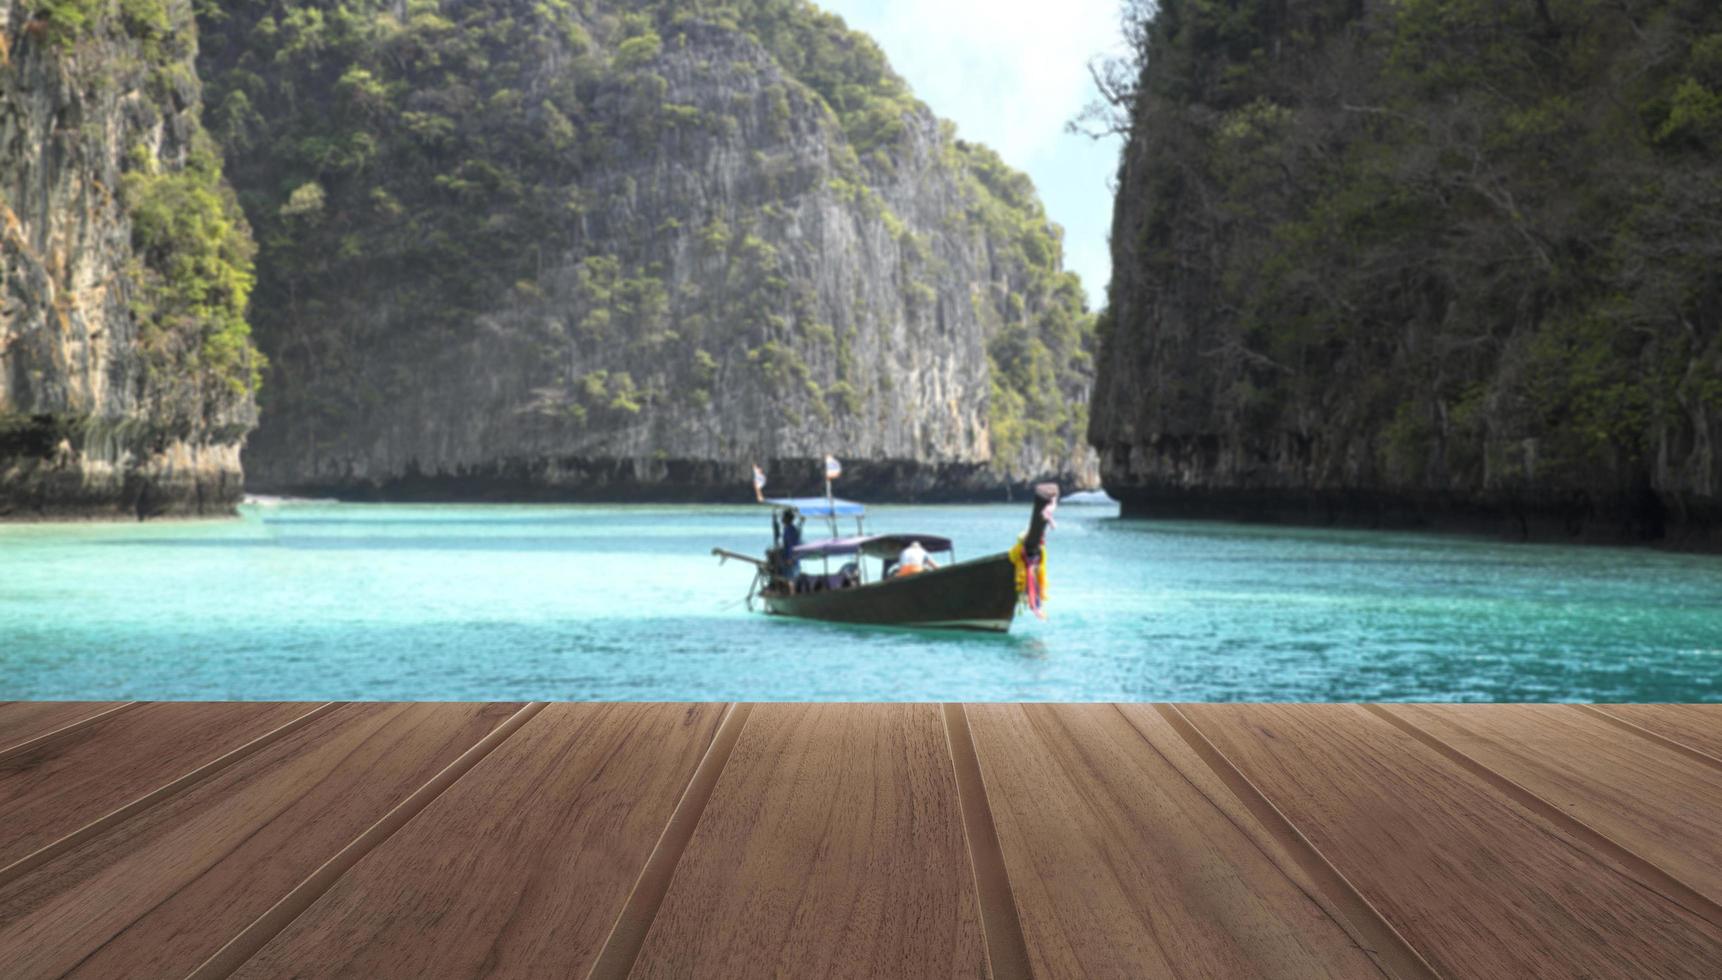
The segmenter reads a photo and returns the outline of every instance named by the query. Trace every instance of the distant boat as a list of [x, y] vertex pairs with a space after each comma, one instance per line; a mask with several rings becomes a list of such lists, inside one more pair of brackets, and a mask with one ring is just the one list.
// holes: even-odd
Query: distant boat
[[[901, 533], [870, 535], [863, 533], [864, 507], [855, 502], [831, 498], [775, 499], [764, 501], [778, 510], [773, 521], [792, 511], [803, 517], [826, 519], [833, 533], [830, 538], [798, 545], [787, 556], [774, 546], [763, 560], [714, 547], [712, 554], [753, 564], [757, 573], [747, 598], [750, 608], [762, 607], [769, 614], [842, 623], [1008, 632], [1020, 601], [1038, 602], [1037, 570], [1050, 509], [1059, 499], [1055, 484], [1037, 485], [1028, 530], [1013, 550], [958, 563], [952, 542], [942, 535]], [[948, 562], [911, 575], [893, 575], [899, 557], [915, 542], [927, 553], [948, 555]], [[856, 518], [856, 535], [836, 537], [837, 518]], [[791, 572], [803, 562], [820, 562], [819, 573]], [[866, 558], [879, 561], [878, 573], [870, 576]], [[833, 571], [833, 560], [843, 562]]]

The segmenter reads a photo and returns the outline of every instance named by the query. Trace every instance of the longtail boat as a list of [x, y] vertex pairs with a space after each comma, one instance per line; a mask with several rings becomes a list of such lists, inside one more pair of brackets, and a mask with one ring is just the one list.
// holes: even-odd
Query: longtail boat
[[[843, 623], [1008, 632], [1019, 605], [1026, 604], [1039, 615], [1039, 597], [1044, 588], [1043, 543], [1059, 493], [1055, 484], [1037, 485], [1028, 530], [1009, 551], [958, 562], [952, 540], [941, 535], [922, 533], [865, 534], [863, 505], [831, 497], [770, 499], [775, 529], [785, 517], [824, 518], [832, 531], [830, 538], [768, 549], [764, 560], [714, 547], [713, 555], [752, 564], [756, 574], [747, 598], [749, 608], [776, 615]], [[900, 574], [899, 559], [916, 543], [925, 553], [949, 556], [944, 563], [929, 562], [916, 574]], [[837, 519], [853, 517], [857, 523], [855, 535], [837, 536]], [[802, 570], [817, 562], [819, 572]]]

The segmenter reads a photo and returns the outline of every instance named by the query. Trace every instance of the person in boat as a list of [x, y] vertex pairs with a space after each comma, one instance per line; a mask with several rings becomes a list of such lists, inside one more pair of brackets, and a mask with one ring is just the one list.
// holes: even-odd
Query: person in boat
[[795, 508], [787, 508], [781, 513], [779, 523], [774, 526], [774, 536], [777, 540], [780, 573], [793, 590], [799, 571], [799, 561], [794, 556], [795, 550], [801, 542], [801, 530], [798, 520], [799, 516]]
[[917, 574], [925, 570], [933, 569], [938, 567], [918, 541], [911, 541], [910, 545], [900, 553], [893, 576], [900, 577]]

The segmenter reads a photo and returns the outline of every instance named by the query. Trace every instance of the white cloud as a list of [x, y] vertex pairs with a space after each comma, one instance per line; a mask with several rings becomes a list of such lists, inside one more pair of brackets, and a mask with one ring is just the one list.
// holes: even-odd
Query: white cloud
[[1092, 300], [1100, 300], [1110, 270], [1104, 236], [1110, 226], [1111, 197], [1106, 184], [1116, 166], [1117, 142], [1095, 143], [1085, 136], [1065, 133], [1065, 124], [1096, 96], [1086, 65], [1095, 56], [1121, 53], [1118, 0], [1066, 0], [1053, 4], [1021, 0], [818, 0], [820, 6], [842, 16], [851, 27], [868, 33], [881, 45], [893, 67], [935, 113], [956, 122], [960, 136], [993, 146], [1008, 163], [1031, 174], [1051, 217], [1066, 228], [1067, 264], [1081, 275]]

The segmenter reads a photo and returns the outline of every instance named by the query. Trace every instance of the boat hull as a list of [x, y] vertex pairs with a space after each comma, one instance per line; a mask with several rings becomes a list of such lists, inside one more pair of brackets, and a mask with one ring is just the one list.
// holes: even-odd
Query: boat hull
[[840, 590], [796, 594], [764, 593], [761, 597], [768, 612], [779, 615], [841, 623], [959, 629], [1001, 632], [1009, 630], [1017, 604], [1014, 567], [1007, 555], [1000, 554], [930, 570], [919, 574]]

